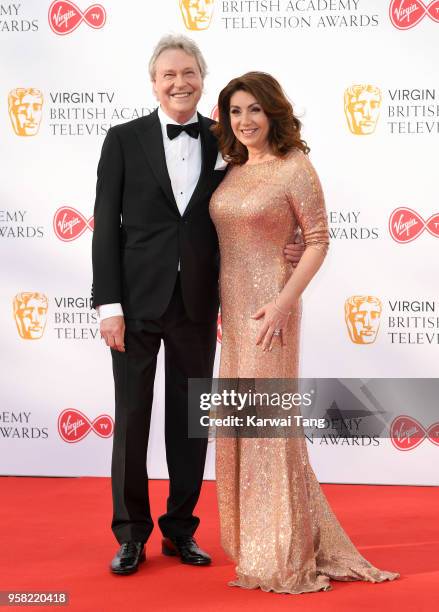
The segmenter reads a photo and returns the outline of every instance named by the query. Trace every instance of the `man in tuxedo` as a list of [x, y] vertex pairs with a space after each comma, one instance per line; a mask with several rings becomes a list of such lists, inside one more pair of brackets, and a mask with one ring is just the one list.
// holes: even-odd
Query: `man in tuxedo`
[[[210, 197], [223, 178], [224, 171], [215, 169], [218, 156], [217, 142], [209, 129], [214, 122], [196, 112], [206, 72], [206, 63], [196, 44], [185, 36], [166, 36], [159, 41], [150, 62], [150, 75], [160, 107], [150, 115], [110, 128], [104, 143], [98, 167], [93, 240], [93, 306], [99, 311], [102, 336], [111, 349], [115, 387], [115, 424], [112, 461], [113, 531], [121, 547], [111, 563], [111, 572], [124, 575], [134, 572], [145, 558], [144, 546], [153, 528], [149, 502], [146, 460], [157, 354], [163, 339], [165, 350], [165, 442], [170, 482], [167, 511], [157, 520], [163, 535], [162, 551], [186, 564], [207, 566], [211, 561], [209, 555], [199, 548], [193, 537], [200, 520], [193, 514], [203, 479], [207, 439], [188, 439], [188, 378], [211, 377], [216, 345], [216, 325], [218, 310], [218, 274], [219, 262], [217, 236], [208, 209]], [[290, 260], [297, 259], [291, 250]]]

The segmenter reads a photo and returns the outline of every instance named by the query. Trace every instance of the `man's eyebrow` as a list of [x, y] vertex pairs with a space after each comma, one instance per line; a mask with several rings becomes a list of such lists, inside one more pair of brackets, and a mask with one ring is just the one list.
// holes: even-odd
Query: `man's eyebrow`
[[[162, 69], [162, 72], [176, 72], [176, 69], [174, 68], [166, 68]], [[187, 66], [182, 69], [183, 71], [194, 70], [194, 67], [192, 66]]]

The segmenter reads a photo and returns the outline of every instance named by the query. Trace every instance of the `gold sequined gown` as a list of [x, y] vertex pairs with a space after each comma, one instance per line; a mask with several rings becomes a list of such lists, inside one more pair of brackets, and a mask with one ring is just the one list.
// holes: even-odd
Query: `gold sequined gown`
[[[329, 589], [329, 579], [378, 582], [395, 579], [398, 574], [378, 570], [359, 554], [332, 512], [309, 463], [305, 439], [296, 438], [216, 438], [216, 474], [222, 546], [236, 564], [236, 579], [231, 585], [285, 593], [300, 593]], [[222, 322], [221, 378], [296, 378], [298, 373], [300, 302], [289, 319], [285, 347], [276, 342], [272, 352], [263, 352], [255, 343], [261, 323], [249, 317], [274, 298], [283, 287], [292, 272], [292, 267], [284, 258], [283, 249], [300, 226], [307, 247], [326, 249], [329, 241], [324, 202], [319, 180], [307, 156], [297, 149], [284, 159], [274, 159], [255, 165], [233, 166], [211, 198], [210, 213], [218, 232], [221, 257], [220, 281]]]

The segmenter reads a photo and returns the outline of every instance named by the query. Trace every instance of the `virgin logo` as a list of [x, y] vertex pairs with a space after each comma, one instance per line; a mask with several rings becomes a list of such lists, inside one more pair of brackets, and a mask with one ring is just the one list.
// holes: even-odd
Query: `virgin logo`
[[398, 450], [403, 451], [412, 450], [418, 446], [427, 438], [435, 445], [439, 447], [439, 422], [434, 423], [427, 430], [415, 419], [409, 416], [401, 415], [394, 419], [390, 428], [390, 436], [392, 443]]
[[210, 118], [213, 120], [218, 122], [219, 120], [219, 110], [218, 105], [215, 105], [212, 109], [210, 114]]
[[439, 237], [439, 213], [435, 213], [426, 221], [415, 211], [409, 208], [401, 207], [394, 210], [391, 215], [389, 221], [389, 231], [393, 239], [399, 243], [406, 243], [414, 240], [424, 232], [425, 228], [432, 236]]
[[420, 0], [392, 0], [390, 4], [389, 12], [392, 23], [397, 29], [406, 30], [416, 26], [425, 16], [429, 16], [434, 21], [439, 23], [439, 0], [434, 0], [427, 5], [426, 5]]
[[95, 4], [91, 6], [83, 12], [70, 0], [56, 0], [49, 6], [48, 19], [52, 31], [58, 35], [65, 35], [74, 31], [84, 21], [91, 27], [95, 29], [100, 29], [105, 25], [106, 17], [106, 12], [103, 6], [99, 4]]
[[218, 343], [222, 343], [222, 322], [221, 313], [218, 314], [217, 325], [217, 341]]
[[53, 221], [53, 228], [56, 235], [61, 241], [72, 241], [78, 238], [89, 228], [92, 232], [94, 228], [94, 221], [93, 217], [87, 220], [82, 214], [72, 207], [64, 206], [56, 210]]
[[78, 410], [70, 408], [62, 411], [58, 419], [58, 431], [60, 436], [65, 442], [72, 443], [78, 442], [87, 436], [93, 430], [99, 436], [103, 438], [108, 438], [112, 436], [114, 428], [114, 424], [113, 420], [109, 415], [103, 414], [99, 416], [92, 421], [89, 420], [88, 417]]

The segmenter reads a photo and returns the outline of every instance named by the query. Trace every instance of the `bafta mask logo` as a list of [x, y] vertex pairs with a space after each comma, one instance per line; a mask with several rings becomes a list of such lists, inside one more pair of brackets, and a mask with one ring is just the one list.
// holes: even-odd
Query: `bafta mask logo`
[[381, 301], [377, 297], [371, 296], [358, 295], [349, 297], [345, 303], [345, 319], [350, 339], [354, 344], [372, 344], [376, 339], [379, 329], [382, 307]]
[[355, 85], [346, 89], [344, 96], [344, 108], [346, 117], [350, 131], [356, 135], [369, 135], [374, 134], [379, 117], [382, 98], [381, 89], [372, 85], [363, 84], [361, 85]]
[[8, 98], [8, 104], [9, 114], [15, 134], [19, 136], [34, 136], [38, 133], [41, 121], [43, 101], [43, 95], [40, 90], [32, 88], [17, 88], [10, 91]]
[[209, 29], [214, 9], [214, 0], [179, 0], [180, 9], [185, 25], [188, 30], [197, 31]]
[[13, 308], [14, 316], [18, 332], [21, 338], [28, 340], [40, 339], [43, 335], [46, 324], [48, 305], [48, 299], [46, 295], [38, 292], [21, 292], [15, 296], [13, 303]]

